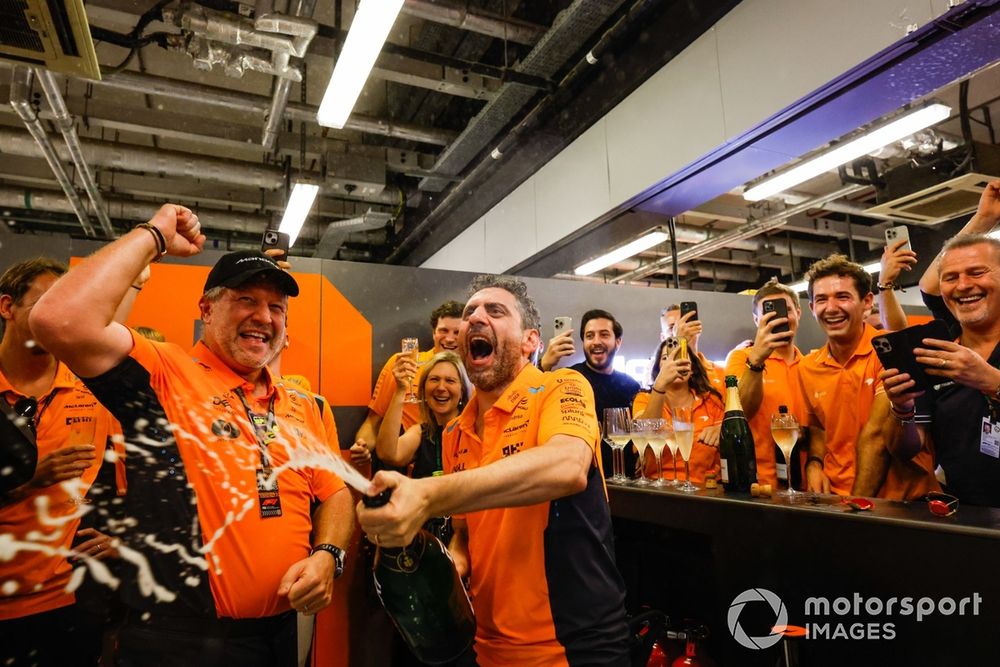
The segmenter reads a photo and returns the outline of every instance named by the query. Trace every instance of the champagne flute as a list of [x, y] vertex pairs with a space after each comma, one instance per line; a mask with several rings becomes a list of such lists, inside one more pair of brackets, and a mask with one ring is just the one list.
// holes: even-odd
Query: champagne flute
[[613, 476], [607, 481], [623, 484], [628, 483], [628, 478], [624, 472], [624, 449], [631, 439], [631, 410], [627, 407], [620, 407], [616, 408], [605, 408], [604, 413], [604, 438], [611, 448], [613, 463]]
[[648, 486], [653, 482], [645, 476], [645, 452], [648, 447], [648, 443], [647, 420], [641, 419], [636, 419], [632, 421], [632, 429], [631, 438], [639, 456], [640, 474], [640, 478], [635, 481], [635, 484], [641, 486]]
[[671, 413], [674, 436], [677, 446], [685, 465], [685, 482], [678, 488], [684, 492], [691, 493], [698, 490], [697, 486], [690, 482], [690, 459], [693, 447], [693, 421], [690, 407], [671, 407]]
[[[419, 342], [417, 338], [403, 338], [401, 342], [401, 355], [409, 355], [417, 363]], [[413, 383], [411, 377], [409, 386], [407, 389], [404, 399], [404, 403], [419, 403], [419, 400], [413, 391]]]
[[794, 416], [788, 412], [787, 406], [781, 405], [778, 412], [773, 415], [771, 421], [771, 432], [774, 439], [784, 457], [786, 470], [787, 490], [778, 492], [777, 496], [785, 496], [791, 501], [801, 494], [792, 487], [791, 481], [792, 463], [791, 455], [800, 433], [800, 427]]
[[663, 479], [662, 462], [662, 452], [667, 443], [668, 435], [672, 435], [669, 422], [664, 419], [659, 418], [646, 420], [647, 436], [648, 447], [652, 449], [656, 459], [656, 467], [657, 473], [656, 480], [652, 485], [658, 487], [664, 487], [668, 485]]
[[672, 479], [665, 484], [671, 487], [677, 487], [681, 485], [677, 477], [678, 462], [677, 458], [678, 450], [678, 445], [671, 422], [667, 434], [666, 445], [670, 452], [672, 459], [672, 466], [673, 470]]

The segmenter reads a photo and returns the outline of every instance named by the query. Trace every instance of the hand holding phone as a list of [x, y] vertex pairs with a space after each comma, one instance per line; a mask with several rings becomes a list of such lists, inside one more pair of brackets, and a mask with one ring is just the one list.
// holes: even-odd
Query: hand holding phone
[[952, 341], [953, 337], [946, 322], [936, 319], [927, 323], [913, 326], [872, 338], [872, 345], [883, 367], [887, 369], [894, 368], [903, 373], [908, 374], [915, 384], [913, 391], [924, 391], [941, 380], [926, 373], [926, 366], [916, 361], [913, 349], [926, 347], [922, 341], [926, 338]]
[[[788, 318], [788, 307], [787, 302], [784, 297], [775, 297], [777, 298], [768, 299], [762, 302], [762, 313], [775, 312], [775, 317], [771, 319]], [[786, 322], [776, 326], [772, 329], [772, 333], [780, 333], [789, 332], [790, 328], [788, 322]]]
[[886, 244], [890, 248], [903, 240], [904, 242], [899, 249], [912, 250], [908, 228], [904, 225], [887, 228], [885, 231]]
[[553, 330], [556, 337], [568, 331], [572, 328], [572, 317], [563, 316], [554, 318]]
[[680, 317], [683, 318], [688, 312], [692, 312], [695, 314], [687, 321], [694, 321], [699, 319], [698, 312], [697, 303], [692, 301], [684, 301], [680, 303]]
[[280, 255], [276, 254], [268, 254], [276, 261], [287, 261], [288, 253], [290, 245], [290, 238], [289, 234], [270, 228], [265, 230], [262, 239], [261, 251], [265, 252], [270, 249], [277, 249], [282, 251]]

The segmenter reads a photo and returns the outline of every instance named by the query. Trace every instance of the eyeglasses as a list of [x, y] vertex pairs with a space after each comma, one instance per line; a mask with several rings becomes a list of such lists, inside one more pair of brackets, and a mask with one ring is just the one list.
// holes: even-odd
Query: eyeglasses
[[959, 500], [957, 497], [943, 493], [928, 493], [925, 497], [928, 503], [928, 508], [931, 513], [939, 517], [947, 517], [956, 513], [959, 506]]
[[31, 429], [32, 433], [36, 433], [36, 420], [38, 409], [38, 401], [32, 397], [23, 397], [15, 402], [13, 408], [17, 416], [27, 420], [29, 428]]

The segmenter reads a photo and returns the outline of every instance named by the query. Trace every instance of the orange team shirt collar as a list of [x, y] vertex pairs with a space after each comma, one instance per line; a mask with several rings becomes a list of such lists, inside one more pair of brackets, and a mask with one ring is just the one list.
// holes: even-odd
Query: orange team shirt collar
[[[75, 387], [77, 382], [77, 378], [67, 366], [61, 362], [58, 362], [57, 369], [52, 385], [45, 395], [60, 389], [70, 389]], [[0, 370], [0, 394], [10, 392], [20, 396], [24, 395], [14, 388]]]
[[855, 357], [865, 357], [873, 353], [872, 339], [881, 333], [881, 332], [865, 322], [862, 335], [851, 357], [845, 364], [841, 365], [833, 356], [830, 351], [828, 341], [821, 349], [818, 361], [823, 364], [843, 368], [850, 364]]
[[[493, 405], [491, 409], [499, 409], [508, 413], [512, 412], [517, 403], [527, 394], [530, 389], [540, 385], [543, 377], [544, 373], [528, 362], [518, 374], [513, 381], [501, 395]], [[478, 391], [474, 391], [469, 402], [457, 420], [457, 425], [464, 431], [471, 433], [476, 433], [475, 423], [478, 416]]]
[[[251, 396], [254, 389], [254, 385], [240, 376], [234, 371], [211, 350], [207, 346], [203, 340], [199, 340], [191, 350], [192, 358], [199, 363], [217, 373], [226, 383], [232, 389], [242, 388], [247, 396]], [[268, 391], [264, 398], [268, 398], [275, 390], [275, 385], [268, 366], [264, 366], [262, 370]]]

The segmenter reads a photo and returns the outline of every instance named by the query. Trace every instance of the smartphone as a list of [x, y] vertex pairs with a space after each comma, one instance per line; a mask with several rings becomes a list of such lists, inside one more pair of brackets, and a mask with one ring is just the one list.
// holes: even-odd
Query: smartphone
[[264, 251], [275, 248], [280, 249], [283, 254], [271, 257], [277, 261], [283, 261], [287, 260], [290, 243], [290, 235], [274, 229], [266, 229], [263, 235], [262, 240], [261, 250]]
[[936, 319], [926, 323], [909, 327], [872, 338], [872, 345], [884, 368], [894, 368], [909, 375], [915, 382], [914, 391], [926, 390], [942, 380], [938, 377], [927, 375], [925, 366], [916, 362], [912, 349], [924, 346], [923, 339], [930, 338], [949, 341], [955, 339], [944, 320]]
[[[788, 318], [788, 307], [787, 302], [784, 297], [776, 297], [778, 298], [767, 299], [762, 302], [762, 313], [775, 312], [777, 318]], [[790, 331], [789, 324], [786, 322], [773, 328], [772, 333], [781, 333]]]
[[680, 317], [682, 318], [689, 312], [693, 312], [696, 314], [688, 321], [698, 320], [697, 303], [692, 301], [684, 301], [680, 303]]
[[572, 328], [572, 317], [563, 316], [554, 318], [554, 335], [557, 336], [562, 334]]
[[901, 225], [899, 226], [891, 227], [885, 230], [885, 236], [887, 245], [891, 246], [903, 239], [905, 239], [905, 243], [901, 246], [901, 249], [912, 250], [908, 229], [905, 225]]

